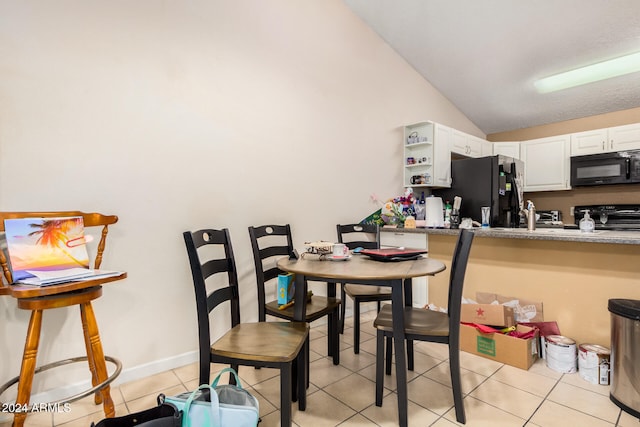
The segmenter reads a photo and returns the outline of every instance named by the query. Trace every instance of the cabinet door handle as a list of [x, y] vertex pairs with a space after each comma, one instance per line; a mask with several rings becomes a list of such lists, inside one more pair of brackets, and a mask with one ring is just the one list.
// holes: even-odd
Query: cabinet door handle
[[613, 149], [614, 148], [613, 144], [614, 144], [613, 138], [610, 142], [610, 149]]
[[605, 141], [602, 141], [602, 149], [605, 150]]

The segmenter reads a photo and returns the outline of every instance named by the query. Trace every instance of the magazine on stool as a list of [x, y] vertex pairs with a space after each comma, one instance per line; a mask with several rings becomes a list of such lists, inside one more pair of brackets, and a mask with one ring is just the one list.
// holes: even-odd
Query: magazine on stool
[[89, 268], [89, 259], [86, 245], [87, 239], [84, 235], [84, 225], [82, 216], [70, 217], [5, 219], [5, 233], [11, 270], [14, 283], [42, 286], [58, 284], [72, 281], [89, 280], [101, 277], [117, 276], [122, 273], [118, 271], [97, 270]]

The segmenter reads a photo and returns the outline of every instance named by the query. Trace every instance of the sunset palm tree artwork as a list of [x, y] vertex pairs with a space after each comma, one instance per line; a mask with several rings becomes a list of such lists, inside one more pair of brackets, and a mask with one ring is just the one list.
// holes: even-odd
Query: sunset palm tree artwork
[[9, 220], [5, 220], [5, 226], [9, 255], [14, 281], [19, 280], [33, 276], [32, 271], [52, 271], [76, 268], [89, 268], [89, 260], [84, 237], [84, 227], [82, 217], [55, 217], [53, 218], [28, 218]]

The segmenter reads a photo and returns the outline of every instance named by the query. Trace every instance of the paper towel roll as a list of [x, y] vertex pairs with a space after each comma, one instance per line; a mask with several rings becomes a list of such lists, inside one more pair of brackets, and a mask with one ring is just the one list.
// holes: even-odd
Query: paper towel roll
[[444, 227], [444, 219], [442, 198], [438, 197], [429, 197], [425, 199], [425, 211], [426, 227]]

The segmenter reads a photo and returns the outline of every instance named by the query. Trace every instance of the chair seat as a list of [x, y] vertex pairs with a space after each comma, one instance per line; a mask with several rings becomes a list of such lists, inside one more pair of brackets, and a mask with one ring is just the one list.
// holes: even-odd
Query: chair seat
[[309, 325], [304, 322], [258, 322], [256, 323], [242, 323], [229, 330], [226, 334], [211, 345], [211, 353], [220, 356], [239, 359], [272, 362], [288, 362], [294, 360], [305, 342], [309, 332]]
[[[314, 321], [336, 310], [340, 305], [340, 299], [321, 296], [313, 295], [310, 302], [307, 303], [306, 312], [306, 319], [310, 322]], [[266, 310], [267, 314], [281, 318], [290, 320], [293, 319], [294, 309], [293, 305], [280, 311], [278, 302], [275, 300], [267, 303], [266, 306]]]
[[346, 284], [344, 287], [344, 292], [352, 298], [365, 297], [378, 297], [386, 299], [391, 299], [391, 288], [383, 286], [375, 286], [352, 284]]
[[[410, 334], [433, 336], [449, 336], [449, 317], [447, 313], [436, 311], [410, 307], [405, 307], [404, 311], [405, 333]], [[379, 312], [374, 322], [374, 327], [381, 330], [389, 332], [393, 331], [392, 312], [390, 304], [385, 304]]]

